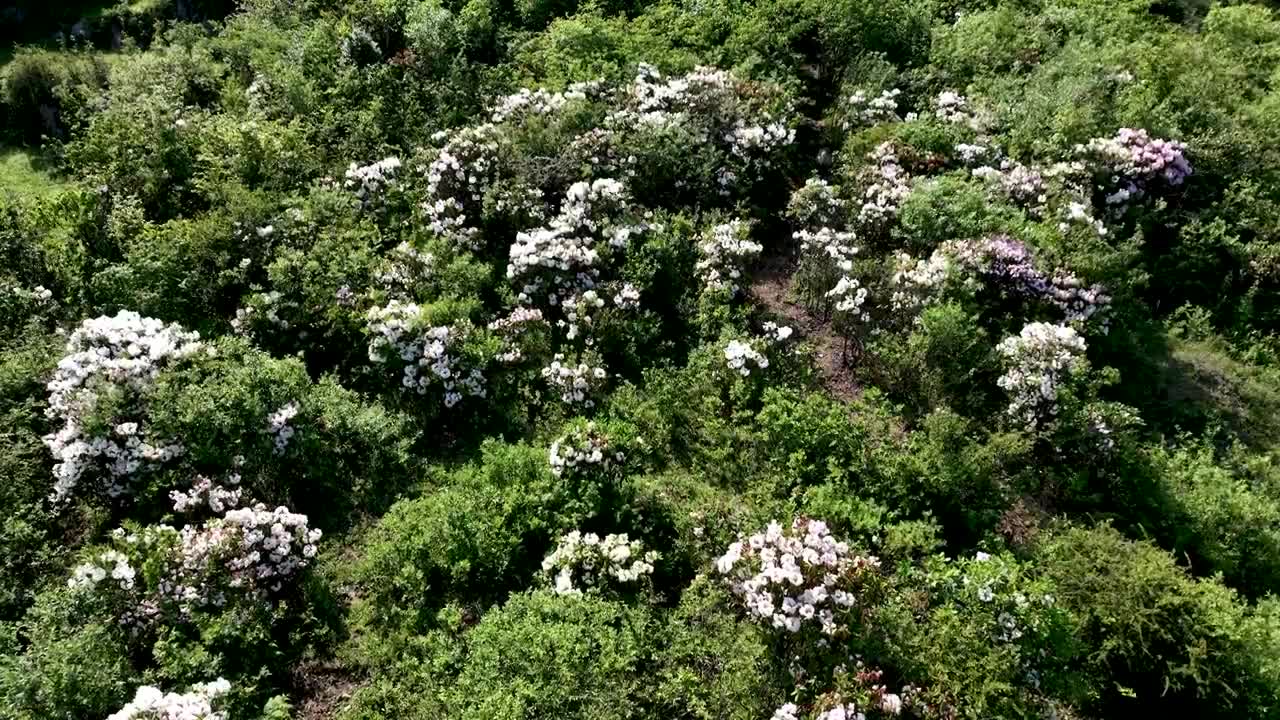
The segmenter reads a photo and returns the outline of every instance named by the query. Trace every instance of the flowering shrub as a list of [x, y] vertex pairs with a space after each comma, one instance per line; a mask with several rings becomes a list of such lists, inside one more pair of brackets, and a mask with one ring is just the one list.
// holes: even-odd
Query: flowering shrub
[[735, 295], [740, 289], [739, 285], [748, 264], [763, 251], [763, 246], [750, 240], [750, 224], [736, 219], [713, 227], [700, 245], [701, 258], [697, 264], [697, 270], [706, 289], [713, 291], [726, 291]]
[[870, 322], [871, 316], [866, 307], [868, 293], [867, 288], [863, 287], [858, 280], [847, 275], [842, 275], [834, 288], [826, 292], [826, 297], [834, 302], [835, 324], [837, 329], [846, 340], [845, 352], [848, 353], [848, 343], [859, 342], [859, 331]]
[[1043, 421], [1057, 414], [1059, 395], [1065, 383], [1084, 368], [1085, 341], [1075, 330], [1067, 326], [1037, 322], [1026, 325], [1018, 336], [1006, 338], [996, 348], [1006, 361], [1006, 371], [997, 382], [1010, 396], [1009, 414], [1034, 429]]
[[991, 120], [984, 114], [975, 109], [967, 97], [951, 90], [940, 92], [934, 100], [934, 115], [945, 123], [963, 125], [972, 130], [979, 132], [986, 130]]
[[1181, 185], [1192, 172], [1192, 168], [1185, 155], [1186, 145], [1181, 142], [1152, 138], [1145, 129], [1121, 128], [1112, 138], [1094, 138], [1086, 145], [1077, 147], [1077, 153], [1096, 163], [1104, 187], [1108, 193], [1105, 199], [1108, 205], [1124, 205], [1131, 199], [1139, 198], [1149, 190], [1159, 186], [1174, 187]]
[[659, 554], [653, 551], [644, 551], [641, 541], [629, 541], [627, 534], [611, 534], [601, 538], [593, 533], [582, 533], [575, 530], [562, 537], [554, 551], [542, 561], [542, 570], [549, 578], [554, 572], [554, 591], [558, 594], [580, 594], [583, 588], [603, 588], [612, 583], [634, 584], [652, 573]]
[[839, 295], [843, 295], [843, 291], [835, 293], [834, 288], [844, 281], [853, 266], [853, 261], [859, 250], [854, 244], [855, 236], [853, 232], [840, 232], [827, 227], [820, 227], [817, 231], [799, 230], [792, 237], [800, 243], [800, 254], [795, 279], [797, 290], [811, 312], [819, 312], [824, 316], [829, 313], [832, 303], [830, 299]]
[[552, 443], [548, 452], [551, 471], [558, 477], [586, 472], [594, 468], [607, 470], [626, 461], [626, 452], [611, 446], [611, 438], [599, 430], [594, 422], [588, 422], [584, 426], [575, 428]]
[[128, 493], [133, 480], [144, 470], [156, 468], [184, 452], [181, 443], [150, 437], [145, 422], [146, 393], [161, 371], [203, 349], [197, 333], [128, 311], [122, 311], [112, 318], [104, 316], [84, 321], [68, 338], [65, 353], [47, 387], [50, 394], [46, 416], [63, 424], [59, 430], [43, 438], [55, 459], [53, 500], [61, 502], [78, 492], [81, 479], [88, 473], [102, 478], [90, 491], [103, 491], [113, 499]]
[[239, 487], [241, 478], [239, 474], [233, 473], [227, 477], [226, 486], [208, 477], [197, 476], [191, 487], [187, 491], [175, 490], [170, 492], [170, 498], [175, 512], [180, 513], [192, 512], [206, 505], [214, 514], [222, 514], [225, 510], [238, 506], [242, 497], [243, 489]]
[[795, 131], [790, 126], [791, 108], [771, 97], [776, 91], [739, 79], [727, 71], [701, 67], [681, 77], [666, 78], [654, 67], [642, 63], [632, 84], [620, 93], [620, 108], [608, 114], [605, 125], [628, 134], [637, 134], [676, 128], [688, 135], [694, 146], [708, 143], [720, 151], [721, 165], [716, 171], [714, 182], [719, 196], [731, 196], [746, 182], [757, 182], [778, 165], [778, 156], [795, 141]]
[[373, 307], [367, 315], [367, 329], [370, 335], [369, 358], [375, 362], [400, 364], [402, 368], [401, 383], [405, 391], [411, 390], [422, 396], [434, 387], [440, 387], [445, 408], [452, 408], [466, 396], [486, 397], [486, 378], [478, 367], [466, 368], [463, 346], [472, 328], [463, 322], [450, 326], [423, 327], [423, 309], [415, 304], [393, 300], [384, 307]]
[[298, 308], [297, 303], [285, 300], [279, 291], [251, 294], [245, 306], [238, 308], [231, 322], [232, 327], [236, 332], [246, 334], [256, 333], [260, 335], [267, 335], [283, 330], [289, 330], [292, 324], [280, 315], [281, 310]]
[[900, 120], [898, 112], [898, 97], [902, 94], [898, 88], [882, 90], [878, 96], [870, 98], [865, 90], [858, 90], [851, 94], [845, 102], [841, 124], [842, 129], [847, 131], [859, 126], [872, 125]]
[[1021, 205], [1033, 208], [1044, 205], [1047, 200], [1046, 189], [1046, 179], [1038, 169], [1006, 159], [1002, 161], [999, 169], [989, 166], [976, 167], [971, 173], [975, 177], [997, 183], [1005, 195]]
[[837, 225], [844, 216], [847, 203], [840, 195], [840, 187], [832, 185], [821, 178], [811, 177], [806, 180], [805, 184], [794, 192], [788, 202], [787, 215], [793, 222], [804, 230], [818, 229]]
[[[388, 296], [411, 302], [415, 296], [415, 290], [428, 282], [436, 272], [437, 260], [433, 253], [420, 250], [406, 242], [402, 242], [389, 253], [382, 268], [376, 274], [375, 279]], [[344, 297], [338, 297], [339, 302], [351, 302], [351, 291], [348, 287]]]
[[119, 622], [135, 630], [163, 619], [174, 620], [189, 618], [200, 610], [220, 608], [236, 602], [260, 603], [283, 591], [314, 558], [322, 531], [309, 528], [307, 517], [281, 507], [271, 510], [259, 503], [252, 507], [227, 510], [221, 517], [199, 525], [188, 525], [179, 530], [166, 525], [150, 526], [137, 530], [117, 529], [112, 535], [113, 548], [93, 555], [74, 569], [68, 585], [105, 601], [118, 615]]
[[607, 265], [608, 255], [627, 248], [632, 235], [644, 230], [646, 225], [628, 221], [630, 198], [622, 184], [612, 179], [598, 179], [591, 182], [577, 182], [568, 189], [559, 212], [551, 221], [548, 227], [519, 233], [510, 248], [506, 276], [517, 284], [520, 301], [549, 311], [573, 295], [596, 287]]
[[346, 170], [344, 187], [353, 192], [366, 209], [379, 207], [385, 200], [385, 194], [388, 186], [394, 184], [402, 164], [400, 158], [392, 156], [370, 164], [362, 166], [354, 162]]
[[891, 306], [895, 312], [905, 312], [911, 314], [913, 319], [918, 319], [914, 312], [936, 299], [955, 270], [955, 262], [950, 253], [940, 249], [932, 253], [928, 259], [917, 259], [904, 252], [899, 252], [895, 257], [895, 270], [891, 278], [891, 284], [894, 289], [891, 298]]
[[1095, 318], [1101, 318], [1104, 331], [1106, 327], [1105, 311], [1112, 301], [1100, 285], [1085, 286], [1080, 278], [1062, 269], [1049, 276], [1036, 267], [1031, 251], [1023, 242], [1006, 235], [997, 235], [976, 241], [949, 241], [933, 253], [928, 260], [917, 260], [903, 253], [898, 256], [897, 269], [891, 280], [895, 290], [892, 302], [895, 310], [912, 310], [935, 301], [951, 286], [960, 285], [973, 290], [985, 286], [1012, 297], [1042, 303], [1061, 312], [1064, 322], [1071, 325], [1081, 325]]
[[195, 685], [186, 693], [165, 693], [154, 686], [142, 686], [138, 688], [133, 699], [118, 711], [109, 716], [106, 720], [228, 720], [227, 713], [214, 709], [220, 699], [230, 691], [231, 685], [224, 679], [220, 678], [212, 682]]
[[270, 415], [267, 420], [266, 432], [272, 436], [274, 451], [277, 455], [283, 454], [296, 431], [288, 422], [299, 413], [299, 406], [297, 402], [291, 401]]
[[751, 364], [761, 371], [769, 366], [768, 358], [750, 343], [737, 340], [730, 340], [723, 351], [726, 364], [729, 369], [745, 377], [751, 375]]
[[420, 205], [428, 225], [435, 234], [464, 249], [480, 248], [480, 225], [484, 193], [496, 180], [501, 152], [506, 143], [498, 128], [490, 123], [464, 128], [452, 133], [442, 131], [433, 137], [436, 142], [444, 141], [443, 145], [419, 171], [426, 177], [426, 198]]
[[541, 310], [517, 307], [508, 315], [490, 322], [487, 328], [501, 338], [502, 347], [495, 359], [504, 364], [520, 363], [531, 355], [535, 357], [541, 355], [542, 345], [550, 326], [545, 319]]
[[554, 392], [558, 393], [561, 401], [569, 405], [579, 405], [588, 409], [595, 406], [595, 398], [607, 383], [609, 375], [603, 367], [590, 365], [585, 359], [579, 361], [577, 365], [567, 362], [564, 354], [556, 354], [550, 364], [542, 369], [542, 375]]
[[858, 220], [869, 230], [881, 230], [896, 217], [899, 209], [911, 191], [911, 177], [900, 163], [897, 152], [892, 144], [886, 142], [877, 147], [868, 157], [872, 166], [863, 173], [863, 181], [866, 185], [862, 195], [862, 203], [858, 211]]
[[825, 635], [836, 635], [844, 628], [842, 616], [861, 601], [862, 587], [879, 569], [879, 559], [852, 553], [847, 543], [835, 540], [823, 522], [799, 517], [787, 530], [774, 521], [762, 532], [731, 544], [725, 554], [716, 561], [717, 571], [726, 578], [734, 594], [740, 598], [750, 616], [760, 622], [795, 633], [805, 628], [817, 628]]

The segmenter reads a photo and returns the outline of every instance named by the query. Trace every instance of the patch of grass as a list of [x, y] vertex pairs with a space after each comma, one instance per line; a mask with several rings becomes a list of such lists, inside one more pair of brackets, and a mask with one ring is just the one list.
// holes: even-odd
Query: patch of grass
[[1218, 341], [1208, 340], [1178, 340], [1173, 344], [1170, 365], [1176, 379], [1170, 389], [1171, 400], [1189, 404], [1204, 413], [1209, 419], [1223, 423], [1250, 446], [1262, 450], [1280, 449], [1280, 372], [1273, 368], [1248, 364], [1234, 359]]
[[47, 172], [41, 159], [30, 151], [19, 149], [0, 149], [0, 193], [12, 193], [26, 197], [37, 197], [50, 194], [64, 187], [64, 184]]

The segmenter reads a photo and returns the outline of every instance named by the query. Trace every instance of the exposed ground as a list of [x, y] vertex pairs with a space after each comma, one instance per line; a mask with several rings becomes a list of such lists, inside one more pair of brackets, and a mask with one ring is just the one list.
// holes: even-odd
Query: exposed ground
[[334, 662], [309, 662], [294, 668], [293, 681], [296, 691], [301, 698], [294, 711], [297, 720], [331, 720], [342, 706], [360, 686], [360, 680], [347, 669]]
[[780, 255], [767, 258], [753, 275], [753, 282], [748, 291], [753, 300], [777, 317], [779, 321], [792, 327], [798, 337], [810, 343], [816, 351], [815, 359], [825, 387], [834, 395], [846, 401], [855, 399], [861, 395], [861, 388], [843, 357], [843, 342], [829, 321], [813, 316], [803, 305], [796, 303], [792, 292], [794, 280], [794, 263], [790, 258]]

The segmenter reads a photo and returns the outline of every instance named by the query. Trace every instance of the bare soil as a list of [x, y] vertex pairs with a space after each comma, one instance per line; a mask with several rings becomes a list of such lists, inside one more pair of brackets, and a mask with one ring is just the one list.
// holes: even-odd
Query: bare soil
[[299, 699], [295, 708], [295, 717], [299, 720], [331, 720], [342, 706], [361, 685], [361, 681], [347, 669], [334, 662], [308, 662], [300, 665], [293, 670], [293, 682], [295, 690]]
[[861, 394], [861, 389], [844, 357], [842, 339], [834, 330], [829, 321], [814, 316], [802, 305], [793, 301], [794, 262], [783, 256], [775, 256], [765, 260], [754, 274], [752, 283], [748, 290], [750, 297], [782, 322], [792, 327], [798, 337], [809, 342], [815, 349], [817, 365], [824, 385], [833, 395], [845, 401], [857, 399]]

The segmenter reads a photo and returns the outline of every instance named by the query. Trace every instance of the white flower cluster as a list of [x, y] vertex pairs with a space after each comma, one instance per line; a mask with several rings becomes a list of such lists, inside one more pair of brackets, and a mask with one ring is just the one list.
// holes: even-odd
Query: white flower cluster
[[548, 328], [549, 324], [545, 320], [541, 310], [534, 308], [517, 307], [508, 316], [491, 321], [487, 328], [501, 336], [504, 345], [495, 359], [508, 364], [519, 362], [525, 358], [525, 350], [521, 343], [527, 335], [536, 328]]
[[161, 370], [203, 348], [198, 334], [123, 310], [116, 315], [85, 320], [69, 337], [65, 353], [47, 387], [50, 394], [46, 417], [64, 423], [58, 431], [42, 438], [55, 457], [53, 501], [64, 501], [75, 491], [84, 473], [102, 467], [108, 474], [104, 489], [112, 498], [125, 494], [133, 477], [142, 469], [154, 467], [183, 453], [180, 443], [164, 443], [148, 437], [138, 421], [118, 421], [108, 436], [89, 436], [83, 424], [95, 408], [100, 393], [123, 393], [129, 407], [138, 412], [148, 390]]
[[1038, 169], [1006, 159], [1002, 161], [1000, 167], [982, 166], [971, 171], [974, 177], [997, 183], [1005, 194], [1019, 204], [1030, 207], [1042, 206], [1047, 200], [1045, 177]]
[[878, 558], [853, 554], [846, 543], [835, 540], [824, 522], [799, 517], [788, 530], [774, 521], [762, 532], [731, 544], [726, 553], [716, 561], [717, 570], [726, 577], [733, 592], [742, 599], [750, 616], [794, 634], [807, 626], [818, 626], [823, 634], [830, 635], [841, 629], [834, 613], [853, 606], [859, 601], [856, 592], [859, 580], [864, 574], [875, 572], [879, 566]]
[[288, 330], [292, 325], [287, 319], [280, 317], [279, 311], [283, 309], [294, 309], [298, 307], [297, 303], [290, 301], [282, 300], [282, 295], [278, 290], [265, 293], [256, 293], [249, 296], [248, 303], [243, 307], [237, 309], [235, 317], [231, 321], [233, 331], [240, 334], [249, 334], [253, 329], [253, 325], [261, 319], [265, 320], [274, 330]]
[[219, 678], [212, 682], [195, 685], [188, 693], [165, 693], [154, 686], [142, 686], [137, 689], [133, 700], [107, 718], [107, 720], [227, 720], [227, 713], [214, 710], [215, 701], [230, 691], [230, 683], [224, 679]]
[[737, 340], [730, 340], [724, 350], [725, 361], [729, 369], [734, 371], [745, 377], [749, 376], [751, 372], [750, 364], [754, 363], [758, 369], [766, 369], [769, 364], [768, 358], [750, 344]]
[[[306, 567], [317, 552], [316, 544], [322, 536], [321, 530], [309, 528], [307, 515], [290, 512], [285, 506], [270, 510], [260, 503], [252, 507], [230, 510], [223, 516], [221, 530], [230, 531], [232, 553], [224, 559], [225, 566], [231, 573], [231, 587], [269, 587], [272, 592], [278, 592], [282, 587], [282, 583]], [[188, 530], [184, 528], [184, 541]]]
[[847, 131], [859, 126], [865, 126], [896, 121], [901, 119], [898, 113], [898, 98], [901, 92], [898, 88], [882, 90], [877, 97], [871, 98], [865, 90], [857, 90], [846, 101], [845, 117], [842, 122], [842, 129]]
[[518, 233], [515, 242], [510, 246], [507, 278], [520, 283], [519, 300], [524, 303], [542, 301], [552, 307], [576, 292], [594, 288], [600, 274], [599, 262], [606, 246], [609, 250], [626, 248], [632, 235], [643, 230], [644, 226], [614, 221], [629, 205], [629, 197], [623, 185], [614, 179], [603, 178], [588, 182], [574, 183], [567, 191], [558, 214], [547, 227]]
[[896, 257], [896, 269], [891, 278], [891, 283], [895, 288], [891, 298], [891, 306], [895, 312], [906, 312], [913, 311], [932, 301], [942, 287], [951, 276], [954, 265], [953, 257], [948, 253], [940, 249], [934, 251], [928, 259], [917, 259], [904, 252], [899, 252]]
[[238, 506], [242, 497], [242, 488], [236, 487], [242, 479], [239, 474], [233, 473], [227, 477], [227, 487], [207, 477], [197, 476], [190, 489], [186, 491], [176, 490], [170, 492], [170, 498], [175, 512], [180, 513], [190, 512], [206, 504], [213, 513], [222, 514], [226, 509]]
[[1007, 370], [998, 380], [998, 385], [1011, 395], [1009, 414], [1026, 422], [1029, 427], [1035, 428], [1042, 419], [1056, 414], [1060, 387], [1065, 380], [1080, 369], [1087, 346], [1083, 338], [1071, 327], [1040, 322], [1025, 325], [1018, 336], [1010, 336], [997, 345], [997, 351], [1007, 360]]
[[[992, 152], [992, 148], [986, 145], [971, 143], [959, 143], [955, 145], [954, 150], [962, 162], [967, 165], [976, 163]], [[981, 177], [989, 170], [995, 170], [986, 165], [986, 167], [975, 170], [973, 175]], [[980, 174], [978, 170], [984, 171]]]
[[775, 166], [778, 152], [794, 143], [795, 133], [786, 120], [758, 107], [753, 101], [768, 94], [725, 71], [701, 66], [683, 76], [665, 79], [654, 66], [640, 64], [634, 83], [623, 93], [623, 107], [606, 118], [607, 127], [626, 131], [676, 128], [691, 135], [694, 143], [719, 143], [731, 162], [717, 169], [718, 192], [725, 197], [731, 195], [743, 174], [759, 181], [764, 170]]
[[448, 408], [455, 406], [464, 396], [485, 397], [487, 393], [485, 376], [477, 369], [463, 370], [457, 351], [467, 331], [464, 325], [430, 327], [424, 331], [420, 329], [422, 311], [419, 305], [392, 300], [387, 306], [372, 308], [367, 315], [367, 327], [370, 334], [369, 358], [377, 363], [399, 361], [403, 363], [401, 383], [405, 391], [412, 390], [421, 395], [438, 385], [444, 393], [443, 403]]
[[439, 132], [433, 139], [437, 141], [446, 141], [424, 168], [427, 182], [427, 198], [421, 206], [429, 225], [435, 234], [463, 248], [476, 250], [483, 196], [486, 190], [495, 183], [501, 152], [501, 135], [497, 127], [490, 123], [461, 129], [453, 133]]
[[640, 306], [640, 290], [630, 283], [624, 283], [613, 298], [614, 304], [618, 307], [625, 310], [637, 310]]
[[793, 238], [800, 242], [802, 257], [801, 262], [811, 259], [815, 262], [834, 265], [839, 271], [846, 272], [852, 269], [852, 262], [859, 250], [854, 244], [856, 235], [852, 232], [837, 231], [827, 227], [821, 227], [816, 231], [800, 230], [793, 233]]
[[781, 343], [786, 341], [793, 335], [794, 331], [790, 326], [786, 326], [780, 325], [772, 321], [767, 321], [763, 323], [763, 328], [766, 338], [774, 342]]
[[[1074, 274], [1061, 269], [1050, 277], [1036, 267], [1030, 248], [1020, 241], [1005, 234], [978, 240], [948, 241], [936, 250], [927, 261], [915, 259], [904, 253], [898, 255], [898, 268], [891, 280], [896, 289], [892, 301], [895, 310], [912, 310], [936, 300], [947, 282], [954, 278], [974, 288], [979, 281], [1008, 294], [1044, 302], [1061, 310], [1067, 323], [1083, 323], [1097, 316], [1109, 307], [1111, 299], [1100, 285], [1087, 286]], [[1101, 328], [1107, 329], [1104, 317]]]
[[23, 301], [35, 304], [45, 304], [52, 300], [53, 292], [40, 284], [31, 289], [15, 284], [5, 283], [0, 285], [0, 294], [9, 294]]
[[564, 150], [563, 158], [566, 162], [573, 161], [576, 166], [588, 168], [587, 177], [617, 177], [630, 179], [635, 177], [638, 158], [632, 154], [623, 157], [618, 146], [619, 131], [611, 128], [593, 128], [573, 138]]
[[606, 582], [633, 583], [652, 573], [659, 554], [654, 551], [644, 551], [641, 541], [630, 541], [626, 534], [609, 534], [602, 539], [594, 533], [583, 533], [575, 530], [562, 537], [554, 551], [542, 561], [542, 570], [548, 574], [554, 573], [554, 591], [558, 594], [580, 594], [582, 587], [600, 587]]
[[270, 415], [267, 420], [266, 432], [272, 436], [274, 447], [273, 452], [278, 455], [283, 454], [296, 431], [289, 423], [298, 413], [300, 408], [296, 401], [291, 401]]
[[405, 241], [389, 252], [384, 267], [377, 273], [376, 280], [389, 294], [410, 299], [414, 288], [432, 276], [436, 260], [431, 253], [418, 250]]
[[[813, 720], [866, 720], [869, 706], [861, 706], [855, 703], [846, 703], [837, 705], [818, 714]], [[884, 693], [879, 696], [879, 703], [875, 706], [882, 714], [895, 716], [901, 714], [903, 704], [901, 696], [891, 693]]]
[[356, 194], [365, 208], [373, 207], [383, 202], [386, 188], [393, 184], [403, 162], [397, 157], [392, 156], [370, 164], [362, 166], [352, 161], [345, 174], [345, 187]]
[[875, 165], [867, 174], [869, 178], [869, 184], [863, 194], [863, 202], [859, 210], [859, 221], [871, 226], [880, 226], [896, 217], [900, 207], [911, 191], [911, 177], [901, 165], [892, 143], [886, 142], [877, 147], [869, 156]]
[[1063, 221], [1059, 223], [1059, 230], [1064, 233], [1069, 232], [1072, 225], [1081, 225], [1089, 229], [1099, 237], [1104, 237], [1108, 234], [1108, 230], [1102, 220], [1095, 217], [1091, 206], [1083, 202], [1075, 201], [1069, 201], [1064, 211]]
[[948, 90], [940, 93], [934, 100], [935, 115], [941, 120], [948, 123], [964, 125], [975, 131], [981, 132], [988, 127], [989, 119], [975, 110], [966, 96]]
[[763, 251], [763, 245], [750, 240], [750, 224], [736, 218], [727, 223], [715, 225], [699, 247], [702, 256], [695, 266], [706, 288], [713, 290], [728, 290], [735, 293], [740, 289], [738, 283], [742, 277], [748, 263]]
[[[185, 525], [180, 531], [168, 525], [148, 526], [135, 533], [120, 527], [111, 534], [114, 548], [93, 557], [74, 571], [68, 586], [101, 596], [107, 589], [101, 584], [108, 576], [117, 582], [106, 595], [116, 600], [120, 623], [134, 631], [168, 614], [185, 619], [202, 607], [224, 607], [231, 598], [260, 603], [279, 591], [311, 563], [322, 531], [308, 527], [308, 518], [280, 506], [272, 511], [260, 503], [253, 507], [227, 510], [221, 517], [199, 525]], [[155, 571], [144, 576], [134, 570], [143, 566]]]
[[843, 294], [844, 287], [838, 294], [832, 290], [853, 270], [853, 261], [859, 250], [853, 243], [855, 239], [854, 233], [837, 231], [827, 227], [821, 227], [814, 231], [803, 229], [793, 233], [793, 237], [800, 245], [799, 262], [795, 278], [799, 294], [813, 312], [821, 311], [824, 316], [830, 311], [831, 303], [830, 299]]
[[608, 469], [615, 464], [625, 462], [625, 454], [619, 450], [611, 449], [610, 438], [602, 432], [598, 431], [594, 422], [588, 422], [585, 427], [576, 429], [559, 438], [551, 444], [549, 451], [549, 463], [553, 474], [558, 477], [591, 467]]
[[127, 556], [115, 550], [106, 550], [74, 568], [72, 575], [68, 582], [68, 587], [80, 589], [87, 588], [95, 588], [104, 580], [109, 577], [123, 590], [133, 590], [135, 583], [136, 570], [131, 566]]
[[[749, 125], [740, 120], [739, 124], [724, 135], [731, 155], [741, 161], [744, 167], [755, 169], [754, 181], [762, 179], [763, 170], [773, 167], [774, 163], [772, 159], [784, 148], [794, 143], [795, 130], [778, 121], [755, 125]], [[720, 187], [718, 192], [723, 196], [730, 196], [739, 178], [739, 172], [729, 167], [721, 167], [717, 173], [717, 181]]]
[[573, 83], [563, 92], [551, 92], [541, 88], [534, 90], [523, 88], [515, 93], [501, 97], [494, 104], [491, 119], [493, 123], [502, 123], [523, 116], [547, 116], [555, 114], [574, 101], [584, 101], [599, 92], [602, 82], [597, 81], [585, 83]]
[[839, 188], [818, 177], [807, 178], [805, 185], [793, 192], [788, 204], [787, 213], [801, 228], [825, 227], [835, 225], [843, 215], [846, 202], [839, 195]]
[[553, 390], [559, 393], [562, 402], [571, 405], [581, 405], [587, 409], [595, 406], [594, 398], [603, 388], [608, 378], [608, 372], [602, 367], [593, 367], [584, 361], [575, 365], [567, 361], [563, 354], [557, 353], [549, 366], [543, 368], [541, 373]]
[[870, 320], [870, 316], [864, 307], [867, 297], [867, 289], [861, 285], [859, 281], [846, 275], [841, 277], [836, 286], [826, 293], [827, 297], [835, 300], [835, 311], [844, 314], [847, 319], [857, 322], [866, 322]]
[[565, 337], [569, 340], [574, 340], [582, 335], [584, 326], [588, 331], [594, 328], [596, 314], [605, 307], [605, 299], [594, 290], [585, 290], [564, 299], [560, 305], [565, 317], [557, 322], [557, 326], [565, 330]]

